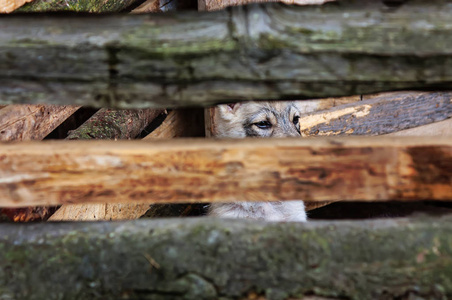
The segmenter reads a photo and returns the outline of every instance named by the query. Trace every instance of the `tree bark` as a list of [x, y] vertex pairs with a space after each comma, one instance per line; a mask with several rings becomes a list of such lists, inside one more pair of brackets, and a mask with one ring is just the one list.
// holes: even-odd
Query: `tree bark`
[[150, 109], [136, 110], [123, 110], [101, 109], [80, 127], [69, 133], [67, 139], [71, 140], [86, 139], [109, 139], [113, 140], [126, 139], [132, 139], [139, 135], [143, 129], [163, 111], [161, 110]]
[[[395, 10], [381, 1], [369, 1], [344, 0], [319, 6], [290, 7], [273, 3], [230, 8], [225, 11], [200, 13], [188, 12], [159, 15], [107, 16], [73, 16], [63, 19], [59, 16], [36, 17], [17, 15], [1, 16], [0, 24], [0, 104], [21, 103], [53, 103], [128, 108], [195, 106], [208, 106], [216, 103], [257, 99], [307, 99], [405, 89], [450, 89], [452, 80], [451, 38], [452, 28], [444, 25], [452, 22], [452, 9], [446, 0], [421, 1], [417, 0], [404, 2]], [[29, 28], [41, 28], [36, 31]]]
[[9, 225], [4, 223], [0, 228], [0, 288], [2, 296], [9, 299], [194, 299], [254, 299], [259, 295], [271, 300], [302, 298], [306, 295], [338, 299], [448, 299], [452, 297], [450, 274], [452, 267], [452, 220], [450, 216], [435, 218], [425, 216], [417, 219], [392, 219], [358, 222], [349, 221], [296, 223], [268, 223], [239, 220], [192, 219], [170, 220], [143, 220], [131, 222], [81, 223]]
[[325, 111], [319, 111], [300, 118], [300, 128], [303, 136], [325, 136], [348, 135], [379, 135], [391, 133], [432, 123], [445, 120], [452, 117], [452, 93], [431, 93], [405, 92], [403, 93], [397, 93], [383, 94], [370, 99], [336, 107]]
[[156, 140], [151, 143], [138, 141], [94, 141], [30, 142], [0, 145], [0, 206], [29, 206], [71, 203], [144, 202], [153, 203], [221, 202], [242, 200], [251, 201], [271, 201], [300, 199], [311, 201], [361, 200], [365, 201], [398, 200], [452, 200], [452, 140], [448, 137], [390, 137], [354, 138], [349, 137], [332, 139], [263, 139], [241, 140], [210, 140], [198, 139]]

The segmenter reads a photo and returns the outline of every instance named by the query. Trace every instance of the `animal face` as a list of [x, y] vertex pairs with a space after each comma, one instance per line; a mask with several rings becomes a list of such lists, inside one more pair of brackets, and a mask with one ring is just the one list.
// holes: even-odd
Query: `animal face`
[[224, 137], [239, 138], [250, 137], [289, 137], [300, 136], [300, 126], [299, 122], [300, 116], [300, 109], [296, 106], [297, 102], [251, 102], [223, 105], [219, 105], [216, 111], [217, 131], [217, 137]]

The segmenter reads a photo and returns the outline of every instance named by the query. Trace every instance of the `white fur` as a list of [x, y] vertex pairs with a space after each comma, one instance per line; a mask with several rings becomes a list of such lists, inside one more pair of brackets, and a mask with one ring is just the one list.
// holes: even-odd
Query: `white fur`
[[303, 201], [295, 200], [296, 201], [273, 202], [246, 202], [224, 203], [215, 203], [211, 205], [209, 215], [225, 218], [233, 218], [252, 219], [270, 221], [285, 221], [304, 222], [307, 218]]

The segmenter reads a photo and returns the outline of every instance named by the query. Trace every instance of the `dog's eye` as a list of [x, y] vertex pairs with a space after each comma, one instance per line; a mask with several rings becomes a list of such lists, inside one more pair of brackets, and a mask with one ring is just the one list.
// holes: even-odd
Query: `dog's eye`
[[263, 121], [255, 123], [254, 124], [254, 125], [261, 129], [269, 129], [273, 126], [272, 125], [269, 121]]
[[293, 124], [297, 125], [299, 122], [300, 117], [299, 116], [295, 116], [293, 120]]

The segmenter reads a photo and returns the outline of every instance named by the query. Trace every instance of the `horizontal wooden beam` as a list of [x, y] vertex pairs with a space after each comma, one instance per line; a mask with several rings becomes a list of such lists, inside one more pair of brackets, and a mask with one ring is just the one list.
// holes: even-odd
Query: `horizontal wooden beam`
[[205, 106], [220, 102], [256, 99], [301, 99], [369, 93], [388, 90], [413, 89], [452, 89], [452, 26], [452, 9], [447, 0], [433, 0], [426, 3], [420, 0], [402, 2], [397, 9], [385, 5], [384, 1], [362, 0], [343, 0], [319, 6], [294, 7], [271, 3], [229, 8], [225, 11], [204, 13], [188, 12], [169, 14], [92, 16], [30, 15], [0, 15], [0, 104], [23, 103], [46, 103], [105, 106], [120, 108], [171, 107], [192, 105]]
[[448, 137], [389, 137], [355, 138], [350, 137], [330, 139], [272, 139], [222, 140], [191, 139], [139, 141], [72, 141], [8, 143], [0, 145], [0, 206], [30, 206], [68, 203], [99, 202], [152, 202], [157, 203], [180, 202], [201, 202], [246, 200], [250, 201], [302, 199], [308, 201], [361, 200], [365, 201], [384, 200], [452, 200], [452, 139]]
[[450, 299], [452, 295], [450, 276], [452, 265], [452, 217], [432, 218], [424, 217], [416, 219], [390, 219], [359, 222], [343, 221], [339, 222], [273, 223], [204, 219], [143, 220], [130, 222], [76, 223], [19, 225], [1, 224], [0, 230], [0, 288], [3, 296], [12, 299], [149, 299], [185, 299], [189, 300], [226, 299], [304, 299], [304, 295], [324, 297], [315, 299], [397, 299], [401, 297], [423, 299]]

